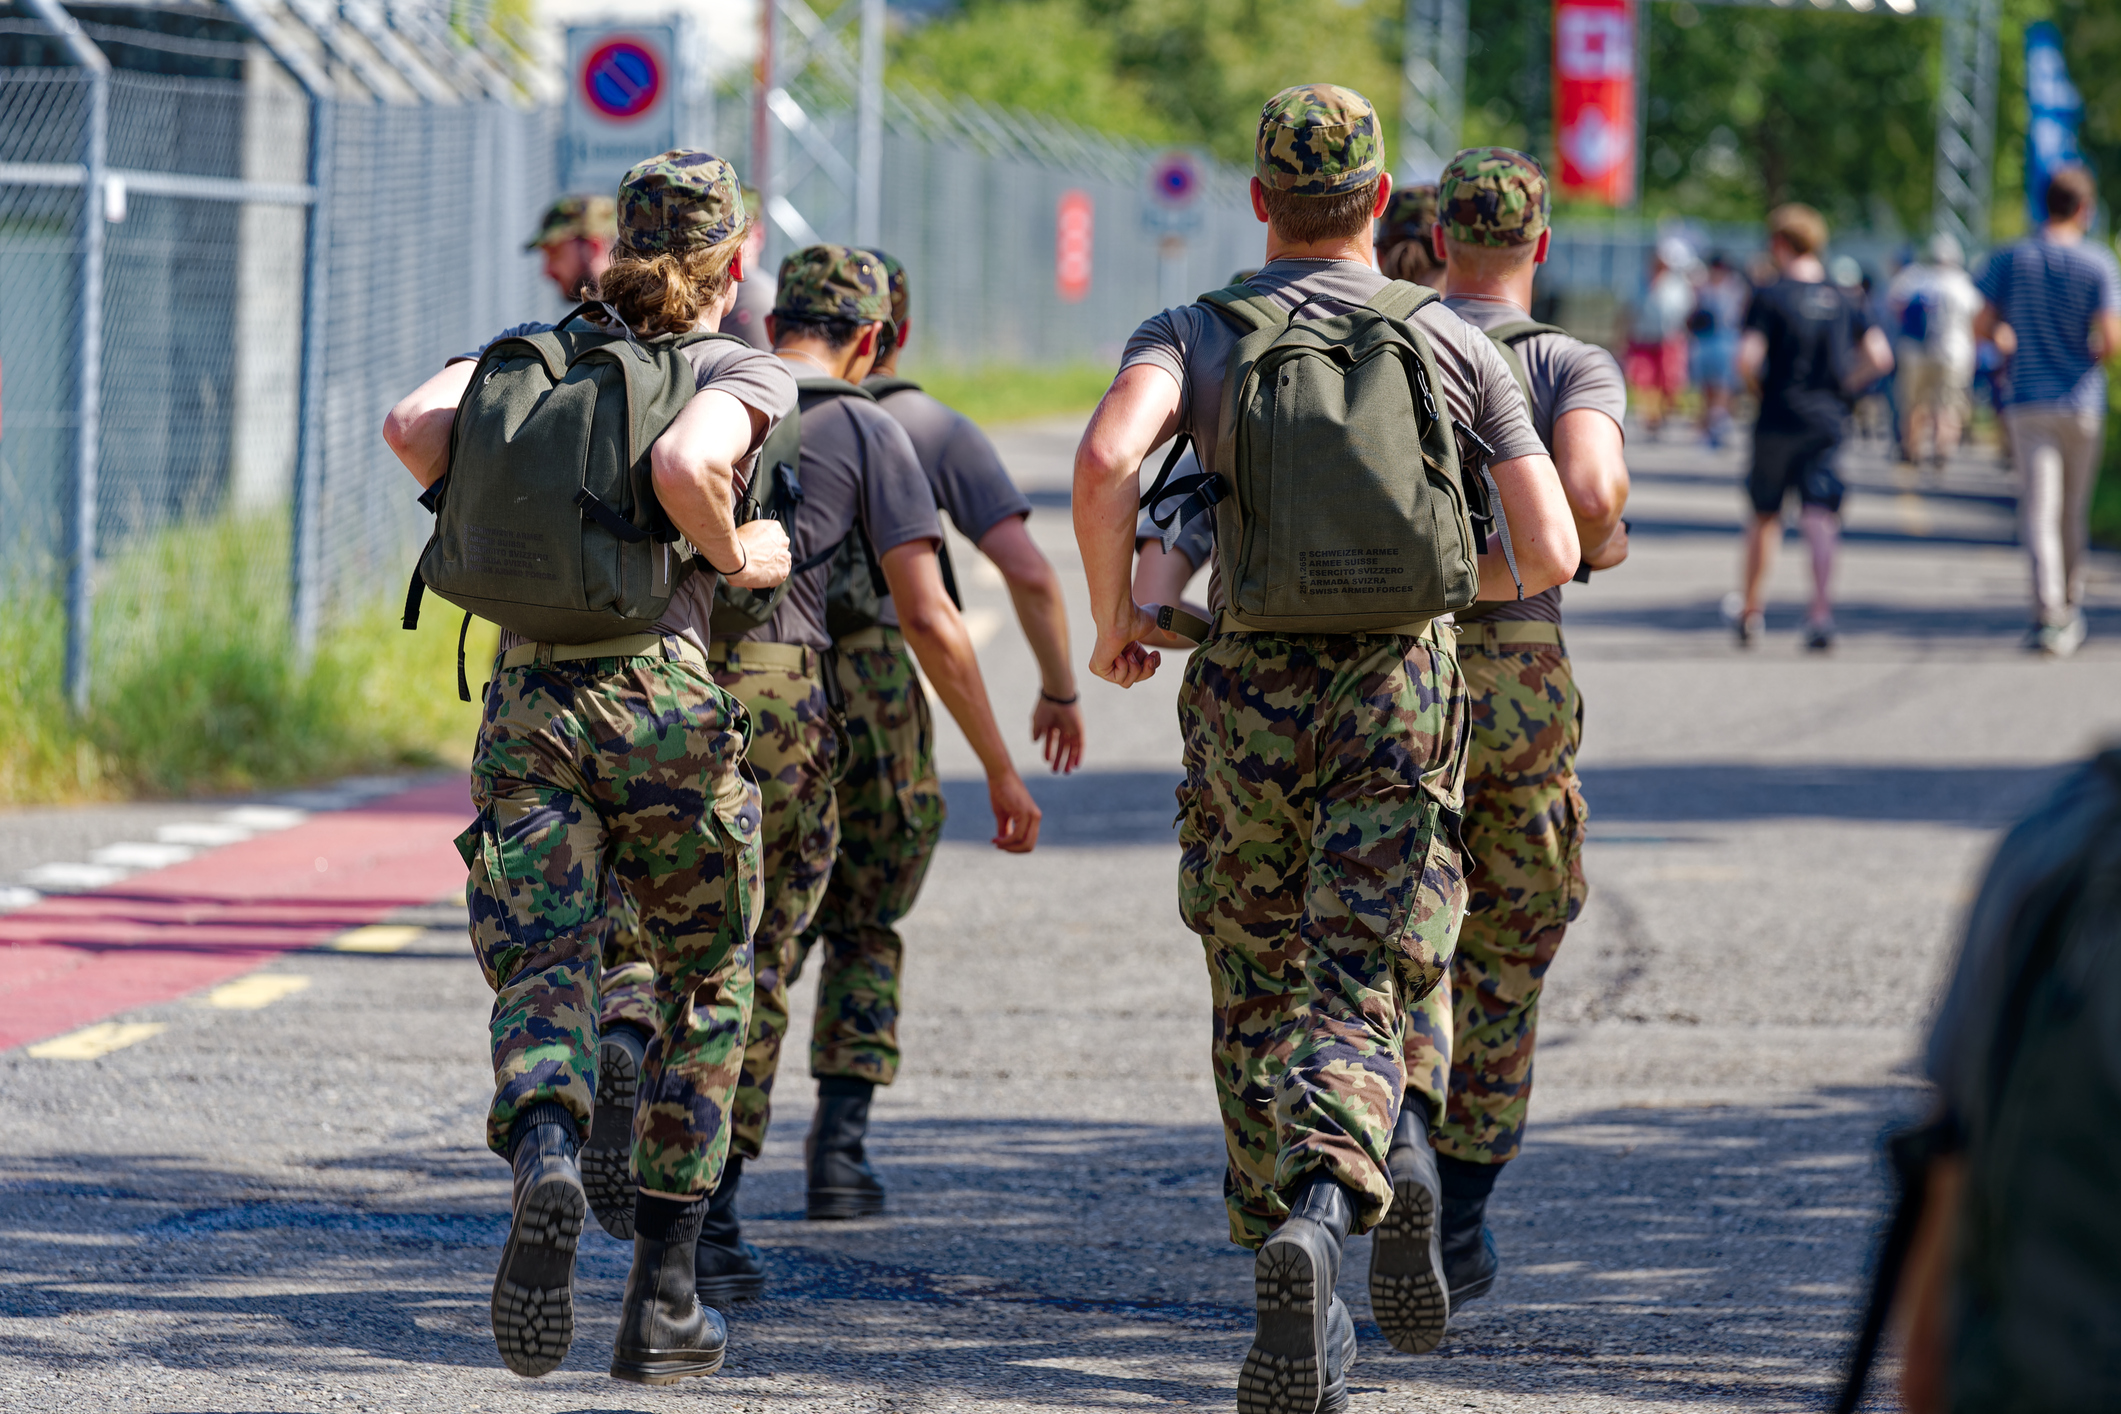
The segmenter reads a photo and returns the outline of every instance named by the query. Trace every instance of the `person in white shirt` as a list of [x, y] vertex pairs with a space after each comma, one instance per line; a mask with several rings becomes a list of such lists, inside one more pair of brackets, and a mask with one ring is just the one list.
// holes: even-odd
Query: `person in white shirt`
[[1895, 390], [1902, 418], [1901, 439], [1907, 459], [1940, 471], [1961, 436], [1976, 359], [1972, 323], [1982, 307], [1982, 298], [1963, 269], [1964, 255], [1955, 237], [1941, 231], [1930, 238], [1922, 260], [1907, 265], [1895, 275], [1886, 292], [1889, 319], [1896, 336], [1897, 375]]

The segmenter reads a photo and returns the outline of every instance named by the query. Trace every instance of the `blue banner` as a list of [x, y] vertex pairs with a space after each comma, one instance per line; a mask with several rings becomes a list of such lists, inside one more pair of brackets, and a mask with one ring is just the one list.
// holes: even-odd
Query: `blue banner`
[[2025, 34], [2027, 89], [2030, 112], [2025, 167], [2026, 194], [2031, 222], [2035, 230], [2046, 221], [2045, 192], [2052, 174], [2060, 168], [2083, 162], [2076, 137], [2083, 106], [2080, 94], [2069, 78], [2063, 53], [2061, 34], [2053, 22], [2041, 21], [2029, 26]]

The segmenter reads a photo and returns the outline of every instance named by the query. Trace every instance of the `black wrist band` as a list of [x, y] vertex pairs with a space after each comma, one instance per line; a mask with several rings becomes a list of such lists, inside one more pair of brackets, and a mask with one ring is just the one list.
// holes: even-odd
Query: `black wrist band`
[[1064, 698], [1053, 695], [1041, 688], [1039, 696], [1045, 701], [1055, 705], [1075, 705], [1079, 699], [1079, 693]]
[[714, 573], [726, 579], [743, 572], [748, 566], [748, 550], [736, 571], [724, 571], [707, 561], [703, 551], [700, 554], [700, 560]]

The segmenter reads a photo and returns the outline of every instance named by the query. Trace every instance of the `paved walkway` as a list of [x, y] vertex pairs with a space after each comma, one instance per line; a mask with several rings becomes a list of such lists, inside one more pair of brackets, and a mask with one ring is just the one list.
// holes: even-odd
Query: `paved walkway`
[[[1094, 738], [1084, 774], [1038, 786], [1050, 812], [1040, 853], [1014, 860], [985, 848], [984, 797], [963, 741], [944, 729], [955, 820], [909, 933], [908, 1066], [878, 1102], [876, 1152], [894, 1193], [889, 1217], [841, 1226], [802, 1222], [799, 1163], [811, 1087], [794, 1074], [746, 1205], [776, 1273], [770, 1300], [740, 1310], [725, 1375], [667, 1392], [617, 1385], [603, 1375], [628, 1249], [595, 1235], [584, 1245], [580, 1335], [565, 1368], [532, 1384], [499, 1369], [484, 1314], [506, 1206], [505, 1168], [481, 1146], [487, 989], [469, 958], [454, 887], [452, 781], [412, 798], [318, 798], [304, 831], [360, 831], [362, 814], [402, 819], [403, 872], [376, 855], [369, 885], [201, 992], [176, 977], [93, 1018], [0, 967], [0, 1086], [0, 1407], [9, 1410], [382, 1410], [910, 1410], [1175, 1405], [1228, 1411], [1248, 1330], [1249, 1259], [1225, 1242], [1202, 964], [1173, 910], [1174, 658], [1133, 693], [1086, 685]], [[2121, 664], [2121, 584], [2102, 562], [2089, 647], [2067, 664], [2017, 655], [2024, 581], [2001, 479], [1970, 456], [1941, 487], [1902, 487], [1876, 458], [1857, 457], [1841, 648], [1821, 659], [1796, 647], [1804, 569], [1793, 541], [1764, 647], [1736, 652], [1716, 612], [1735, 570], [1733, 458], [1675, 444], [1637, 446], [1636, 561], [1569, 594], [1571, 640], [1587, 695], [1592, 901], [1553, 969], [1531, 1141], [1494, 1200], [1506, 1277], [1430, 1358], [1395, 1355], [1368, 1324], [1358, 1240], [1346, 1289], [1364, 1331], [1356, 1410], [1815, 1409], [1833, 1377], [1879, 1203], [1876, 1135], [1922, 1102], [1909, 1062], [1971, 883], [1998, 825], [2114, 725]], [[0, 942], [77, 948], [50, 927], [173, 891], [177, 869], [203, 870], [223, 910], [301, 899], [295, 849], [209, 842], [159, 875], [139, 853], [106, 893], [0, 918]], [[0, 887], [178, 827], [227, 823], [216, 806], [0, 814]], [[1041, 508], [1032, 525], [1072, 585], [1079, 634], [1088, 620], [1065, 507], [1069, 428], [1006, 439]], [[1023, 722], [1035, 689], [997, 581], [964, 576], [1001, 710]], [[93, 963], [152, 972], [196, 944], [166, 910]]]

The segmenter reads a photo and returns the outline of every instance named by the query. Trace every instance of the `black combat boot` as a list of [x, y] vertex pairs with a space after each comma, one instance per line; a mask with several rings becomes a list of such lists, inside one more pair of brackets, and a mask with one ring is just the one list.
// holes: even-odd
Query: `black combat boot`
[[580, 1155], [582, 1180], [592, 1212], [607, 1234], [622, 1240], [632, 1239], [636, 1187], [631, 1176], [632, 1131], [637, 1087], [648, 1038], [632, 1025], [619, 1024], [606, 1029], [600, 1039], [595, 1107], [589, 1137]]
[[568, 1351], [573, 1333], [572, 1281], [578, 1242], [588, 1210], [576, 1159], [576, 1122], [564, 1106], [548, 1103], [531, 1107], [517, 1123], [512, 1136], [513, 1197], [511, 1225], [492, 1290], [491, 1323], [498, 1352], [509, 1369], [520, 1376], [539, 1377], [560, 1366]]
[[1499, 1260], [1492, 1235], [1485, 1223], [1485, 1205], [1503, 1165], [1474, 1163], [1442, 1156], [1437, 1160], [1443, 1195], [1440, 1231], [1444, 1272], [1449, 1290], [1449, 1304], [1453, 1311], [1491, 1291], [1499, 1270]]
[[852, 1077], [826, 1077], [819, 1080], [817, 1110], [805, 1145], [807, 1174], [806, 1215], [808, 1219], [850, 1219], [883, 1213], [885, 1191], [879, 1178], [864, 1156], [864, 1144], [874, 1083]]
[[1437, 1158], [1430, 1143], [1428, 1110], [1420, 1096], [1406, 1095], [1395, 1126], [1388, 1161], [1393, 1196], [1389, 1209], [1375, 1230], [1368, 1284], [1376, 1322], [1394, 1348], [1408, 1354], [1434, 1351], [1444, 1335], [1451, 1307], [1445, 1275], [1438, 1220], [1443, 1201]]
[[1358, 1348], [1354, 1324], [1350, 1313], [1341, 1298], [1336, 1295], [1332, 1299], [1328, 1322], [1328, 1352], [1325, 1387], [1320, 1399], [1318, 1414], [1345, 1414], [1349, 1407], [1348, 1377], [1356, 1362]]
[[724, 1361], [728, 1336], [722, 1315], [701, 1305], [695, 1293], [695, 1252], [709, 1200], [705, 1195], [690, 1202], [642, 1195], [637, 1198], [633, 1264], [628, 1277], [610, 1371], [614, 1378], [646, 1385], [668, 1385], [687, 1377], [715, 1374]]
[[761, 1297], [767, 1284], [760, 1249], [742, 1240], [735, 1208], [744, 1160], [740, 1155], [729, 1156], [719, 1184], [709, 1200], [696, 1251], [696, 1292], [702, 1304], [725, 1311], [736, 1301]]
[[[1318, 1414], [1328, 1396], [1341, 1347], [1332, 1335], [1333, 1290], [1339, 1276], [1343, 1245], [1353, 1219], [1353, 1204], [1347, 1191], [1323, 1171], [1304, 1179], [1292, 1203], [1290, 1215], [1261, 1247], [1255, 1260], [1256, 1334], [1239, 1375], [1238, 1414]], [[1345, 1398], [1345, 1366], [1341, 1367], [1341, 1398]]]

